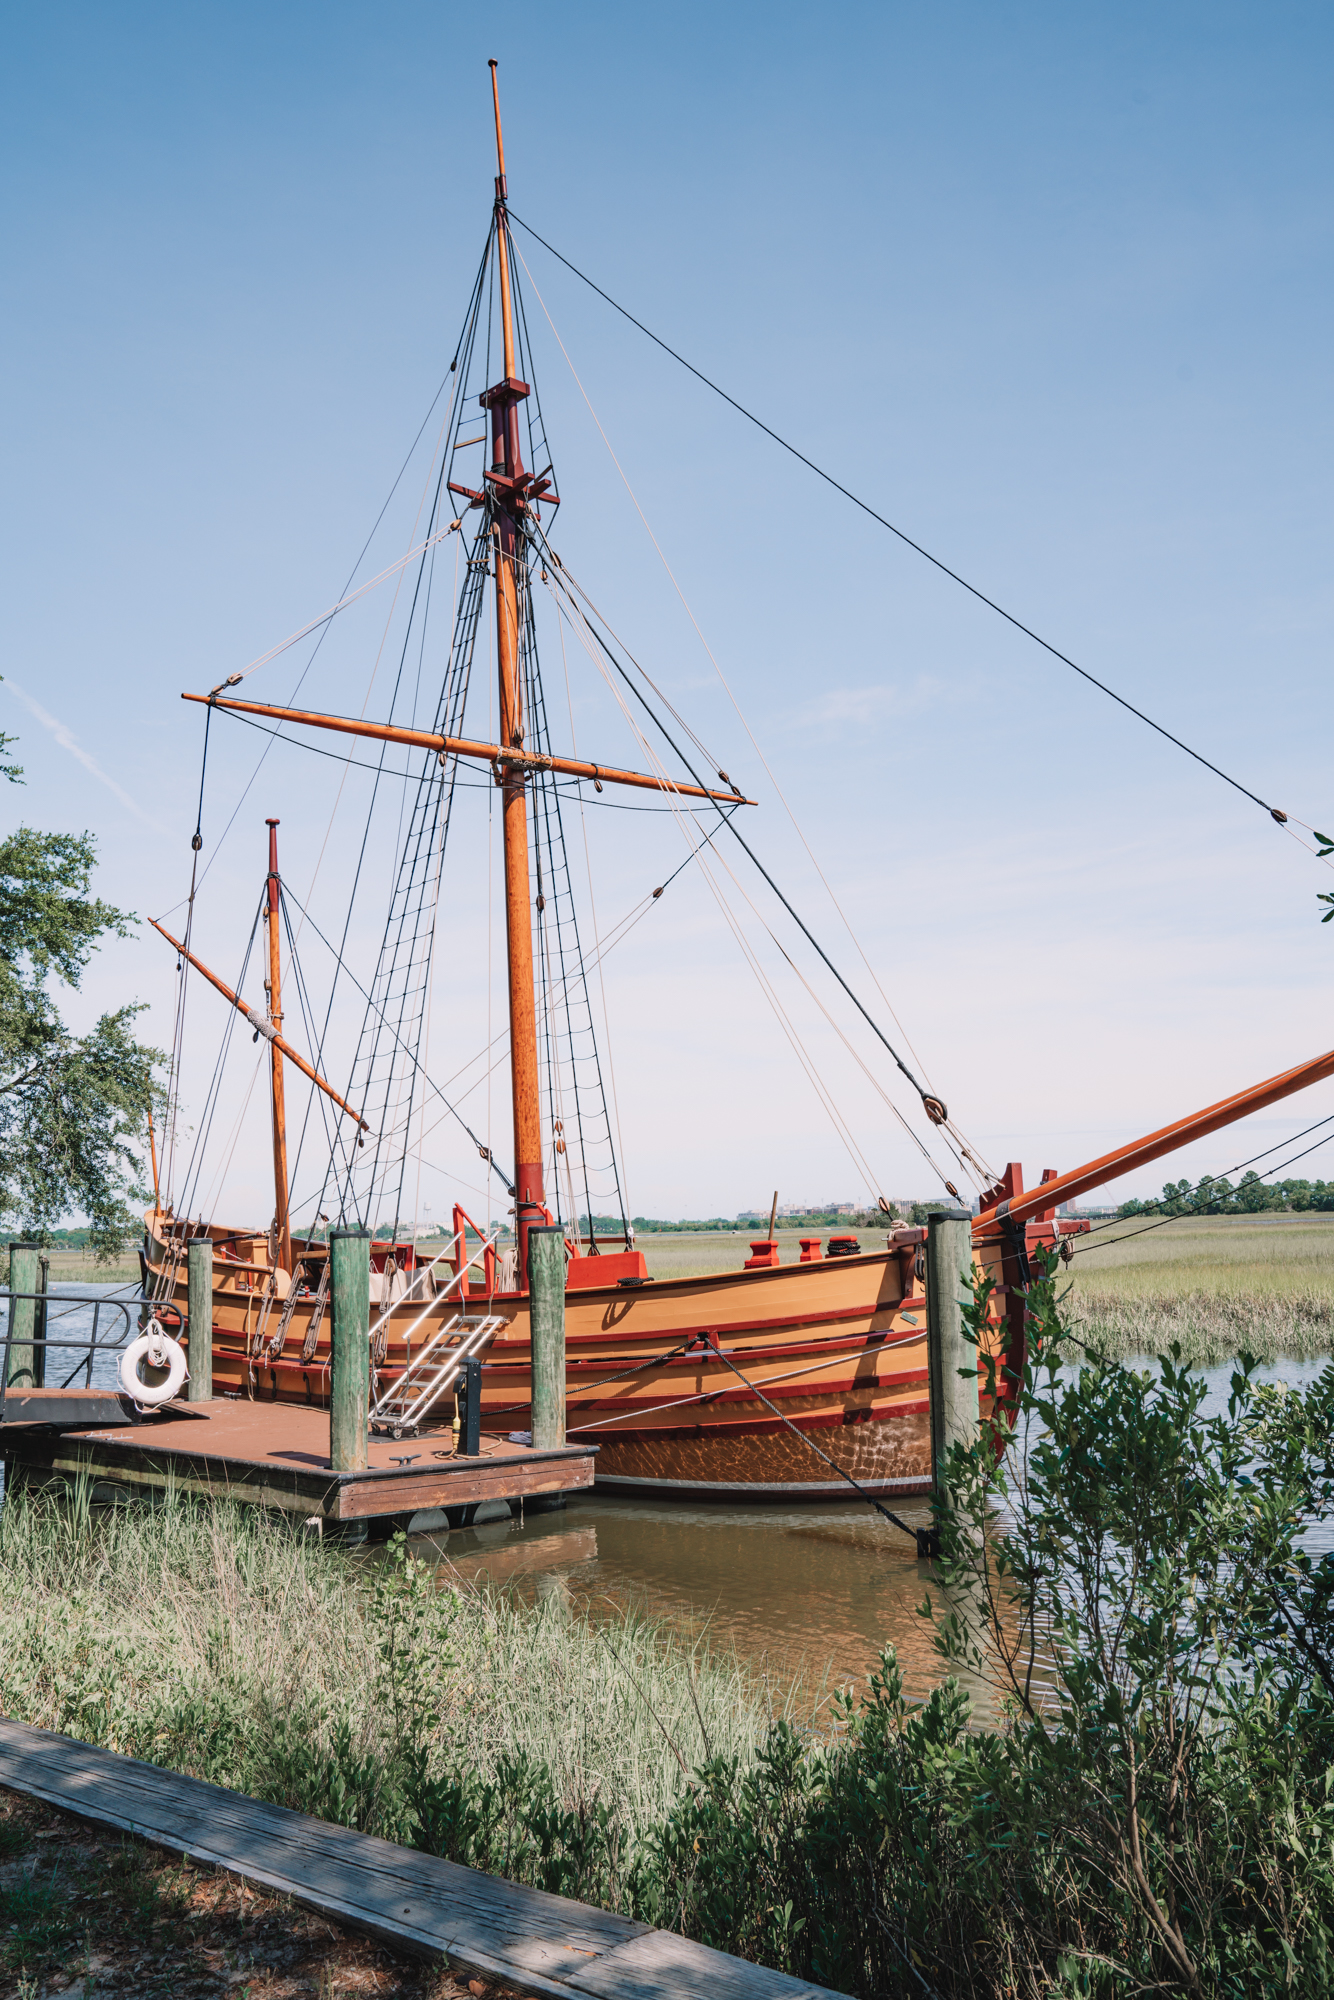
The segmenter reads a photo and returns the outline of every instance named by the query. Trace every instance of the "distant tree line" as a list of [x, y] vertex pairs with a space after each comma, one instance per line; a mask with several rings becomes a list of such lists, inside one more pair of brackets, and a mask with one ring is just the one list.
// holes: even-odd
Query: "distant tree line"
[[[885, 1229], [906, 1221], [924, 1225], [928, 1213], [944, 1204], [915, 1202], [893, 1204], [889, 1215], [874, 1207], [850, 1213], [827, 1209], [780, 1213], [774, 1227], [816, 1233], [829, 1230], [868, 1231]], [[631, 1219], [635, 1233], [754, 1233], [768, 1228], [768, 1212], [745, 1211], [734, 1217], [669, 1220], [636, 1215]], [[597, 1236], [619, 1235], [623, 1227], [619, 1216], [598, 1216], [593, 1219]], [[579, 1231], [586, 1237], [590, 1226], [587, 1215], [579, 1217]]]
[[1118, 1207], [1117, 1217], [1257, 1214], [1276, 1211], [1334, 1211], [1334, 1182], [1293, 1179], [1266, 1183], [1251, 1169], [1234, 1188], [1226, 1178], [1205, 1177], [1195, 1186], [1186, 1180], [1166, 1185], [1159, 1200], [1129, 1200]]
[[78, 1227], [52, 1228], [43, 1231], [41, 1241], [49, 1247], [68, 1251], [88, 1249], [93, 1241], [93, 1232], [87, 1225]]

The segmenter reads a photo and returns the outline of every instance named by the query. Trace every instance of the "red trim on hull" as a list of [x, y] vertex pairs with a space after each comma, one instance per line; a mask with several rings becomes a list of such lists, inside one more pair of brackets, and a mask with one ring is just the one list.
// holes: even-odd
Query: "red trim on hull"
[[[777, 1417], [696, 1424], [603, 1428], [602, 1435], [608, 1442], [665, 1440], [703, 1435], [725, 1434], [729, 1437], [768, 1434], [786, 1430], [787, 1426]], [[808, 1413], [788, 1420], [799, 1430], [846, 1428], [863, 1423], [891, 1423], [901, 1418], [929, 1413], [929, 1400], [890, 1404], [881, 1403], [849, 1410]], [[592, 1426], [567, 1426], [567, 1436], [587, 1442], [598, 1442], [591, 1434]], [[924, 1383], [928, 1379], [924, 1373], [919, 1379]]]

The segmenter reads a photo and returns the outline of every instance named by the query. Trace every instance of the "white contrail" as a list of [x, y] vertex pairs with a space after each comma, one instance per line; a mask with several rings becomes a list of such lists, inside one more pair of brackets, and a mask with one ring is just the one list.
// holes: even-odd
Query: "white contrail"
[[167, 830], [142, 809], [134, 798], [115, 781], [78, 742], [66, 725], [47, 711], [9, 676], [4, 676], [3, 683], [23, 704], [39, 722], [51, 732], [60, 746], [77, 759], [90, 773], [107, 786], [123, 805], [141, 821], [162, 834]]

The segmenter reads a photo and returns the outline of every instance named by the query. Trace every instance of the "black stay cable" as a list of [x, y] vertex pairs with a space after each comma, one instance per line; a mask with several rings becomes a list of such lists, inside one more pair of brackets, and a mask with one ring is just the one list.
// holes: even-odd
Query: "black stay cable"
[[202, 829], [202, 808], [204, 800], [210, 725], [213, 708], [211, 702], [206, 710], [206, 718], [201, 765], [200, 785], [196, 827], [191, 844], [196, 857], [203, 846]]
[[[1162, 1216], [1140, 1228], [1111, 1239], [1111, 1244], [1118, 1245], [1177, 1221], [1216, 1219], [1227, 1212], [1221, 1209], [1216, 1210], [1200, 1209], [1182, 1214]], [[1267, 1182], [1313, 1152], [1334, 1140], [1334, 1134], [1327, 1135], [1255, 1178], [1262, 1182]], [[1271, 1152], [1280, 1150], [1324, 1126], [1334, 1122], [1334, 1113], [1257, 1155], [1229, 1171], [1235, 1173]], [[1127, 1218], [1116, 1218], [1112, 1221], [1101, 1225], [1099, 1230], [1089, 1232], [1089, 1240], [1078, 1245], [1072, 1245], [1072, 1256], [1105, 1247], [1091, 1239], [1115, 1225], [1115, 1221]], [[1218, 1185], [1229, 1176], [1206, 1176], [1199, 1186]]]
[[652, 331], [511, 210], [508, 217], [630, 323], [747, 420], [845, 498], [993, 612], [1168, 741], [1268, 813], [1280, 825], [1286, 824], [1288, 815], [1278, 807], [1272, 806], [1079, 664], [867, 503], [759, 418]]
[[[897, 1067], [917, 1092], [930, 1121], [938, 1126], [947, 1122], [947, 1107], [920, 1083], [887, 1038], [876, 1021], [826, 953], [734, 823], [735, 807], [725, 811], [722, 802], [711, 799], [729, 830], [818, 955], [891, 1056]], [[709, 790], [700, 776], [591, 620], [581, 611], [584, 623], [606, 657], [702, 791]], [[580, 590], [543, 535], [542, 543], [558, 573], [576, 590]], [[671, 789], [671, 780], [664, 780], [664, 789]]]

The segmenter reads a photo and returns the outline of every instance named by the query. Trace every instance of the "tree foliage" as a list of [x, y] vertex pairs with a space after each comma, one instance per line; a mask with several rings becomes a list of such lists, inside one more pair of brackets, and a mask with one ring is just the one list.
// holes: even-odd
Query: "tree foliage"
[[88, 1216], [90, 1242], [100, 1258], [114, 1256], [137, 1226], [126, 1197], [142, 1198], [139, 1150], [159, 1054], [134, 1039], [135, 1004], [101, 1016], [91, 1034], [78, 1038], [66, 1027], [49, 986], [54, 979], [77, 989], [92, 952], [104, 935], [128, 936], [133, 918], [90, 894], [95, 848], [92, 836], [44, 833], [22, 825], [0, 844], [0, 1215], [7, 1224], [40, 1237], [73, 1212]]
[[1294, 1178], [1268, 1183], [1252, 1170], [1245, 1173], [1234, 1188], [1226, 1177], [1205, 1177], [1195, 1185], [1184, 1179], [1177, 1183], [1168, 1182], [1159, 1198], [1146, 1200], [1132, 1199], [1120, 1205], [1116, 1214], [1121, 1218], [1143, 1215], [1171, 1217], [1214, 1215], [1235, 1215], [1285, 1211], [1334, 1211], [1334, 1182]]

